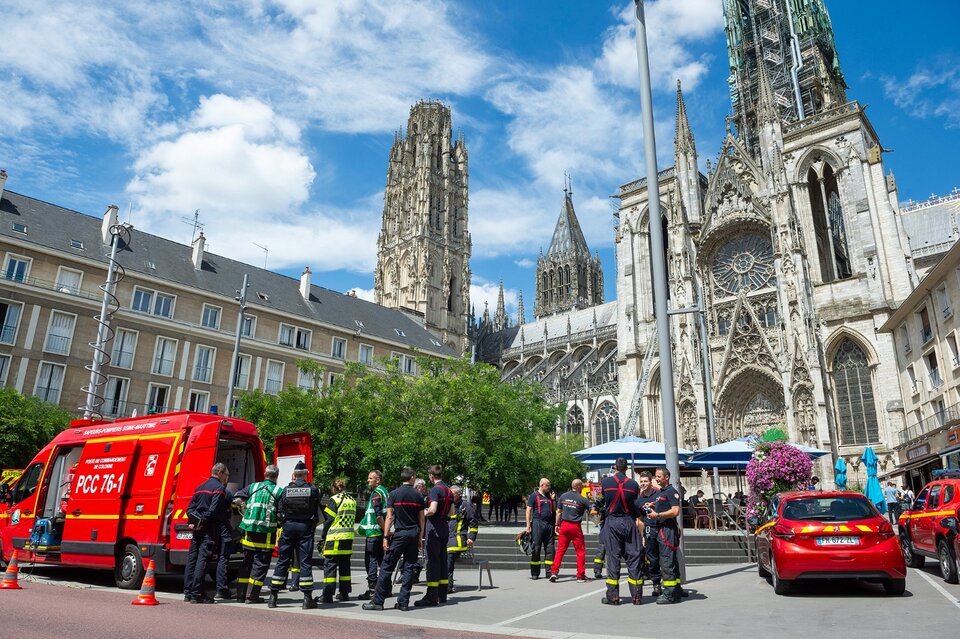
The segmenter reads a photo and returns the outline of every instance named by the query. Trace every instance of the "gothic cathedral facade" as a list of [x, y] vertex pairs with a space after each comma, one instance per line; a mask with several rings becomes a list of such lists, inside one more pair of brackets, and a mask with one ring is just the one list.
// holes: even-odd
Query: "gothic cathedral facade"
[[[876, 331], [916, 285], [909, 243], [900, 221], [895, 181], [884, 173], [881, 143], [860, 103], [848, 101], [824, 0], [725, 0], [732, 111], [717, 163], [703, 175], [698, 168], [698, 154], [679, 85], [677, 93], [675, 165], [658, 174], [671, 308], [706, 309], [703, 323], [696, 312], [672, 315], [671, 324], [679, 442], [686, 449], [709, 446], [704, 378], [711, 386], [718, 443], [776, 426], [786, 430], [790, 438], [853, 459], [869, 444], [879, 452], [882, 472], [894, 468], [893, 448], [904, 418], [891, 336]], [[647, 179], [622, 185], [616, 234], [618, 319], [617, 332], [620, 398], [623, 431], [663, 440], [659, 418], [660, 392], [651, 278]], [[707, 362], [703, 362], [701, 340], [707, 340]]]
[[397, 134], [389, 157], [381, 231], [377, 240], [378, 262], [375, 273], [375, 301], [379, 304], [404, 311], [414, 316], [445, 345], [462, 354], [467, 349], [469, 304], [471, 239], [468, 230], [468, 155], [462, 132], [453, 139], [451, 113], [448, 107], [438, 102], [422, 101], [412, 106], [405, 135]]

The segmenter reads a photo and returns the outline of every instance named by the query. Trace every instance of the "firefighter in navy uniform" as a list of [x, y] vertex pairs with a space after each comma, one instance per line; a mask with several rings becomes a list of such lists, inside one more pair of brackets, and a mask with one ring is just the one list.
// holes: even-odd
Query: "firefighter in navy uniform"
[[283, 490], [278, 507], [278, 515], [283, 528], [279, 541], [278, 561], [271, 579], [268, 607], [276, 608], [279, 590], [286, 586], [288, 570], [292, 562], [295, 548], [297, 549], [300, 565], [299, 584], [304, 596], [303, 601], [303, 609], [312, 609], [317, 606], [313, 596], [312, 556], [314, 541], [314, 533], [319, 521], [320, 493], [316, 486], [307, 482], [308, 470], [302, 461], [296, 464], [293, 474], [293, 481]]
[[639, 475], [639, 481], [640, 493], [636, 501], [639, 516], [638, 520], [643, 546], [643, 553], [641, 586], [644, 580], [648, 580], [653, 583], [652, 595], [658, 597], [661, 593], [661, 577], [659, 559], [659, 544], [658, 539], [659, 527], [656, 520], [650, 516], [659, 488], [653, 484], [653, 479], [648, 471], [642, 471]]
[[546, 566], [546, 572], [550, 572], [555, 554], [554, 529], [556, 521], [555, 506], [554, 501], [550, 498], [551, 486], [549, 479], [541, 478], [538, 489], [529, 495], [527, 499], [526, 516], [526, 532], [531, 534], [532, 540], [532, 549], [530, 565], [531, 569], [531, 579], [539, 579], [542, 566]]
[[595, 578], [599, 580], [603, 578], [606, 551], [604, 539], [604, 529], [606, 521], [606, 505], [601, 491], [600, 495], [594, 495], [594, 504], [596, 509], [599, 514], [598, 535], [598, 546], [593, 559], [594, 571]]
[[324, 585], [322, 599], [323, 603], [333, 603], [334, 590], [338, 591], [336, 601], [348, 601], [351, 588], [351, 572], [350, 563], [352, 555], [352, 547], [355, 534], [354, 530], [357, 502], [353, 497], [344, 492], [345, 484], [342, 479], [336, 479], [330, 486], [331, 496], [324, 508], [324, 531], [322, 541], [322, 553], [325, 560], [324, 569]]
[[655, 521], [658, 528], [657, 536], [663, 591], [655, 603], [660, 604], [678, 603], [683, 595], [680, 585], [679, 547], [680, 541], [680, 530], [678, 519], [681, 507], [680, 494], [670, 483], [670, 472], [664, 468], [658, 468], [655, 478], [661, 489], [656, 494], [655, 503], [650, 516]]
[[614, 465], [615, 473], [603, 479], [601, 485], [606, 505], [606, 520], [604, 534], [607, 573], [606, 586], [606, 596], [601, 599], [601, 603], [609, 605], [620, 605], [619, 590], [620, 564], [621, 556], [625, 559], [628, 572], [628, 582], [633, 604], [640, 605], [642, 595], [641, 576], [642, 548], [637, 524], [636, 499], [639, 493], [639, 487], [636, 481], [626, 477], [627, 461], [623, 458], [618, 458]]
[[425, 596], [413, 603], [417, 607], [435, 606], [446, 602], [449, 583], [447, 572], [447, 563], [446, 550], [448, 545], [449, 531], [447, 519], [453, 505], [453, 494], [442, 480], [442, 465], [433, 465], [428, 470], [428, 475], [434, 486], [430, 489], [427, 500], [425, 532], [425, 549], [427, 588]]
[[187, 509], [187, 513], [192, 529], [192, 537], [185, 568], [184, 583], [184, 600], [193, 603], [213, 603], [213, 599], [206, 596], [205, 583], [208, 562], [220, 544], [221, 523], [229, 518], [229, 505], [226, 499], [225, 487], [229, 477], [229, 472], [225, 464], [217, 462], [211, 469], [211, 476], [195, 490]]
[[447, 576], [449, 583], [448, 592], [454, 593], [454, 576], [455, 564], [459, 556], [471, 549], [477, 537], [478, 531], [478, 518], [471, 502], [462, 498], [462, 489], [458, 486], [450, 486], [454, 502], [449, 515], [449, 541], [447, 547]]

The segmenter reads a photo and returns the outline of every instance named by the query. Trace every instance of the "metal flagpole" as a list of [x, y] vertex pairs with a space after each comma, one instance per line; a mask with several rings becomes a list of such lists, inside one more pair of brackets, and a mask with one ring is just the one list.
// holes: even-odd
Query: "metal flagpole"
[[[667, 294], [667, 278], [662, 223], [660, 209], [660, 197], [649, 61], [643, 0], [636, 0], [636, 39], [639, 73], [641, 110], [647, 178], [649, 225], [651, 240], [651, 256], [654, 292], [654, 306], [660, 358], [661, 413], [667, 469], [670, 473], [672, 485], [680, 491], [680, 476], [676, 414]], [[683, 536], [681, 536], [681, 544], [678, 557], [681, 569], [681, 579], [685, 578], [685, 562], [683, 556]], [[677, 523], [682, 527], [682, 512]]]
[[228, 391], [226, 405], [223, 411], [223, 415], [228, 417], [233, 416], [233, 396], [235, 384], [235, 378], [237, 373], [239, 350], [246, 307], [246, 296], [248, 285], [248, 275], [245, 273], [241, 290], [237, 291], [237, 296], [236, 298], [239, 303], [239, 308], [236, 332], [229, 378], [228, 381]]

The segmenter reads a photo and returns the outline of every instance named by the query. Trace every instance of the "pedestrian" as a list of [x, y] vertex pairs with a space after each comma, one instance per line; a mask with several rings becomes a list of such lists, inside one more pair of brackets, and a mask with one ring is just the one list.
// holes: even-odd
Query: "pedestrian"
[[455, 564], [462, 554], [471, 550], [476, 540], [478, 533], [478, 521], [475, 509], [467, 499], [462, 498], [462, 492], [459, 486], [450, 486], [453, 502], [449, 516], [449, 539], [447, 547], [447, 568], [448, 590], [449, 594], [455, 592], [454, 577]]
[[583, 483], [581, 479], [575, 479], [571, 484], [571, 490], [561, 495], [558, 501], [558, 511], [556, 531], [559, 536], [559, 541], [550, 576], [550, 582], [556, 582], [564, 555], [569, 545], [573, 544], [576, 554], [577, 569], [576, 578], [579, 583], [586, 583], [586, 558], [584, 537], [582, 527], [582, 522], [586, 512], [596, 512], [592, 502], [581, 494]]
[[322, 596], [322, 603], [333, 603], [336, 590], [336, 601], [348, 601], [351, 590], [351, 562], [353, 541], [355, 534], [354, 527], [356, 512], [356, 499], [345, 492], [345, 482], [341, 479], [335, 479], [330, 486], [331, 495], [324, 507], [324, 530], [322, 540], [322, 554], [325, 560], [324, 567], [324, 585]]
[[482, 514], [483, 496], [482, 492], [475, 491], [471, 497], [470, 501], [476, 515], [479, 521], [485, 521]]
[[357, 597], [361, 600], [370, 600], [377, 584], [379, 568], [383, 561], [384, 555], [384, 546], [383, 542], [386, 501], [389, 493], [382, 485], [382, 472], [378, 470], [373, 470], [368, 473], [368, 485], [370, 491], [365, 512], [358, 529], [359, 534], [365, 538], [364, 563], [367, 576], [368, 589]]
[[531, 579], [535, 580], [539, 579], [542, 565], [548, 573], [553, 565], [554, 547], [555, 505], [550, 498], [551, 487], [550, 480], [546, 478], [542, 478], [537, 489], [528, 496], [526, 507], [526, 532], [531, 534], [532, 538], [531, 569]]
[[363, 610], [383, 610], [384, 601], [391, 588], [392, 575], [398, 564], [402, 561], [402, 582], [395, 608], [404, 611], [408, 610], [409, 600], [413, 582], [418, 550], [422, 546], [425, 526], [424, 510], [426, 506], [424, 498], [413, 486], [416, 476], [411, 468], [405, 467], [400, 474], [402, 485], [389, 493], [384, 526], [384, 542], [385, 551], [384, 561], [379, 572], [378, 583], [370, 601], [363, 604]]
[[446, 549], [448, 545], [449, 531], [447, 519], [449, 515], [453, 501], [452, 493], [442, 479], [443, 466], [435, 465], [428, 468], [428, 477], [434, 485], [430, 490], [426, 501], [427, 507], [424, 514], [426, 519], [424, 545], [426, 565], [427, 590], [425, 596], [414, 603], [415, 607], [427, 607], [436, 606], [446, 602], [448, 586]]
[[603, 578], [606, 552], [604, 537], [604, 531], [606, 520], [606, 506], [602, 491], [598, 491], [598, 495], [594, 495], [594, 503], [598, 516], [598, 525], [597, 529], [598, 539], [598, 545], [593, 558], [594, 577], [598, 580]]
[[516, 495], [509, 498], [509, 508], [510, 518], [507, 518], [507, 521], [518, 522], [518, 508], [522, 498]]
[[291, 482], [282, 492], [278, 506], [278, 517], [282, 524], [282, 533], [279, 541], [278, 560], [271, 579], [268, 608], [276, 608], [279, 590], [286, 586], [288, 570], [294, 558], [294, 548], [298, 553], [300, 571], [299, 580], [299, 588], [303, 593], [303, 609], [312, 609], [317, 606], [313, 596], [314, 584], [312, 570], [312, 557], [315, 531], [319, 521], [320, 493], [316, 486], [305, 481], [309, 474], [305, 464], [299, 460], [294, 469]]
[[499, 511], [497, 507], [498, 499], [494, 494], [490, 494], [488, 498], [488, 505], [487, 520], [491, 522], [495, 521], [499, 521]]
[[909, 486], [904, 485], [901, 491], [902, 499], [902, 505], [901, 512], [912, 510], [913, 508], [915, 497], [914, 493]]
[[627, 462], [623, 457], [616, 459], [614, 466], [614, 474], [603, 479], [601, 485], [606, 505], [607, 517], [604, 534], [606, 550], [606, 594], [601, 600], [601, 604], [620, 605], [619, 586], [621, 557], [625, 560], [628, 573], [628, 585], [633, 604], [638, 605], [642, 604], [641, 575], [642, 548], [636, 522], [638, 514], [636, 510], [636, 499], [639, 493], [639, 487], [636, 481], [626, 476]]
[[655, 495], [654, 506], [649, 509], [649, 517], [657, 529], [662, 586], [662, 591], [655, 603], [660, 604], [669, 604], [678, 603], [683, 595], [680, 585], [679, 547], [680, 543], [680, 530], [677, 518], [680, 513], [680, 494], [670, 483], [670, 472], [665, 468], [658, 468], [654, 478], [660, 489]]
[[211, 469], [211, 476], [195, 490], [187, 509], [187, 515], [192, 534], [184, 576], [184, 600], [193, 603], [213, 603], [214, 599], [206, 597], [205, 584], [208, 562], [220, 543], [221, 523], [228, 518], [228, 506], [226, 499], [225, 486], [229, 477], [229, 472], [225, 464], [217, 462]]
[[888, 481], [887, 485], [883, 490], [887, 511], [888, 518], [891, 524], [892, 525], [896, 524], [899, 518], [899, 501], [900, 497], [899, 492], [892, 481]]
[[236, 493], [234, 503], [243, 504], [241, 521], [239, 525], [242, 534], [240, 543], [243, 553], [243, 561], [238, 575], [236, 596], [238, 603], [260, 604], [266, 601], [260, 596], [270, 564], [272, 552], [275, 546], [278, 523], [277, 511], [283, 489], [277, 485], [279, 470], [276, 465], [271, 464], [266, 467], [264, 481], [254, 483]]
[[[640, 471], [638, 483], [640, 490], [636, 502], [639, 517], [637, 521], [643, 546], [643, 560], [641, 566], [641, 589], [647, 579], [652, 583], [652, 595], [657, 598], [662, 593], [661, 582], [661, 571], [659, 561], [659, 553], [658, 530], [655, 521], [650, 515], [655, 500], [655, 496], [659, 491], [659, 487], [654, 487], [653, 478], [648, 471]], [[698, 495], [702, 498], [703, 491], [698, 491]], [[692, 501], [696, 497], [690, 497]]]

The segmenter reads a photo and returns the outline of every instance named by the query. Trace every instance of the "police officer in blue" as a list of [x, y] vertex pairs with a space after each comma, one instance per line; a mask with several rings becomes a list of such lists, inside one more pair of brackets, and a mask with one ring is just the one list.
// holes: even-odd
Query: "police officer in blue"
[[282, 524], [282, 533], [279, 540], [279, 557], [271, 581], [268, 608], [276, 608], [279, 590], [286, 585], [288, 571], [293, 559], [295, 548], [298, 553], [300, 564], [299, 585], [304, 594], [303, 609], [312, 609], [317, 606], [313, 596], [312, 555], [314, 543], [314, 533], [319, 521], [319, 512], [321, 501], [319, 489], [314, 485], [307, 482], [308, 471], [306, 465], [301, 461], [296, 464], [293, 474], [293, 480], [283, 491], [277, 509], [279, 519]]

